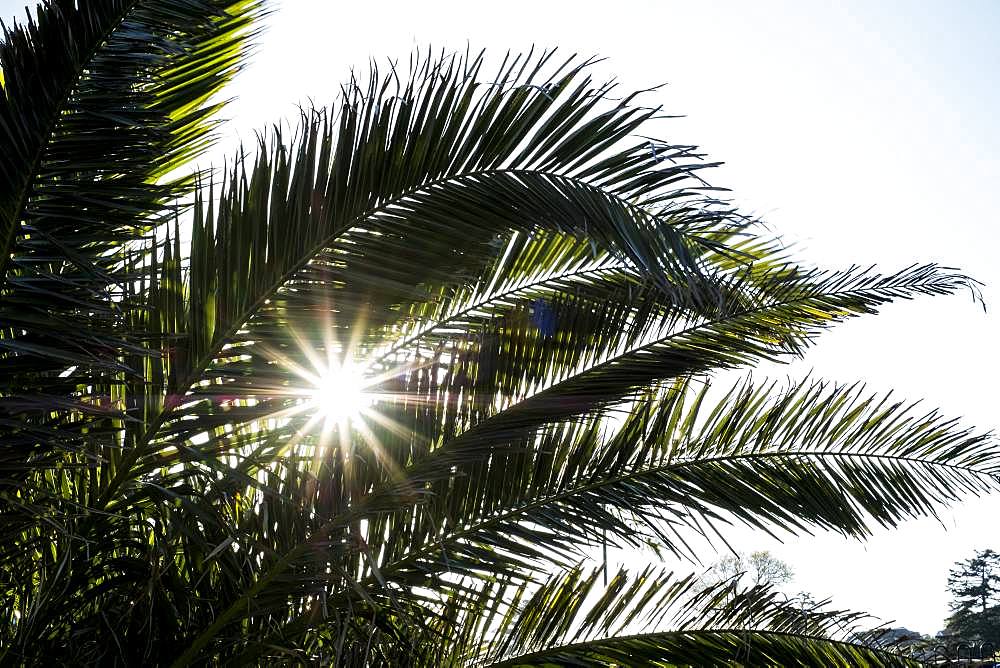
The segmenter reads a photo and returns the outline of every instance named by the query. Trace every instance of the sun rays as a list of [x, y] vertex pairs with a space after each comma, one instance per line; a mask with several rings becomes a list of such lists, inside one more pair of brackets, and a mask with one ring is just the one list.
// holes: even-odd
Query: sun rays
[[255, 354], [269, 366], [279, 367], [289, 380], [279, 386], [263, 388], [262, 397], [269, 398], [274, 409], [259, 417], [260, 426], [287, 432], [282, 449], [286, 453], [297, 452], [312, 459], [315, 467], [332, 455], [340, 458], [346, 470], [352, 468], [354, 458], [364, 452], [371, 453], [392, 479], [402, 479], [402, 472], [396, 449], [384, 440], [401, 443], [408, 442], [416, 436], [395, 418], [401, 406], [427, 402], [428, 398], [399, 390], [408, 375], [418, 371], [427, 363], [412, 359], [397, 359], [394, 364], [385, 359], [365, 354], [367, 346], [353, 336], [348, 340], [338, 339], [337, 332], [364, 332], [363, 323], [356, 323], [348, 329], [335, 327], [332, 314], [327, 312], [319, 329], [322, 333], [290, 330], [290, 345], [281, 349], [254, 341]]
[[373, 390], [373, 381], [366, 376], [364, 367], [348, 359], [319, 370], [308, 379], [312, 383], [312, 387], [307, 389], [306, 410], [312, 411], [321, 418], [328, 427], [337, 426], [359, 420], [378, 398]]

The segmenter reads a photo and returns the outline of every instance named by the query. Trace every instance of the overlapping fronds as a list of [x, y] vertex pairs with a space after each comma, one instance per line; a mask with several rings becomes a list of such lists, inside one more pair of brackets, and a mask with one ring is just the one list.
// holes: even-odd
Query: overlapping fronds
[[[0, 511], [0, 536], [15, 558], [5, 558], [2, 571], [5, 611], [20, 610], [23, 592], [47, 585], [46, 569], [54, 568], [81, 543], [67, 519], [85, 513], [94, 482], [102, 477], [91, 469], [118, 456], [133, 387], [144, 385], [142, 358], [147, 358], [148, 333], [132, 323], [128, 309], [144, 307], [147, 296], [137, 289], [136, 260], [153, 241], [147, 237], [163, 221], [176, 216], [176, 200], [194, 185], [179, 169], [208, 147], [220, 102], [215, 96], [240, 66], [262, 5], [258, 0], [50, 0], [20, 25], [5, 26], [0, 52], [4, 80], [0, 96]], [[42, 548], [55, 540], [62, 548]]]
[[84, 2], [52, 0], [39, 6], [33, 20], [4, 29], [0, 58], [5, 80], [0, 96], [0, 284], [0, 429], [6, 446], [0, 456], [0, 472], [5, 476], [37, 465], [37, 457], [53, 446], [86, 432], [91, 445], [99, 432], [106, 432], [105, 446], [115, 446], [127, 400], [122, 391], [123, 379], [141, 377], [142, 369], [129, 364], [124, 356], [143, 351], [144, 332], [129, 330], [124, 310], [129, 302], [143, 303], [146, 295], [134, 294], [134, 276], [124, 267], [138, 250], [134, 243], [174, 213], [170, 205], [193, 184], [190, 178], [168, 176], [206, 148], [220, 102], [213, 97], [241, 65], [253, 18], [261, 12], [260, 0], [99, 0]]
[[[1000, 485], [1000, 459], [991, 441], [935, 414], [855, 388], [808, 380], [787, 388], [745, 381], [707, 405], [705, 388], [696, 390], [681, 382], [661, 398], [641, 401], [618, 428], [610, 431], [600, 420], [561, 426], [515, 448], [498, 448], [470, 468], [441, 468], [423, 497], [425, 502], [402, 514], [372, 516], [366, 521], [365, 542], [381, 546], [377, 553], [355, 552], [366, 586], [393, 589], [400, 598], [424, 586], [441, 591], [465, 585], [449, 577], [503, 577], [525, 580], [547, 564], [563, 566], [582, 556], [581, 547], [604, 541], [635, 548], [649, 543], [691, 557], [689, 542], [694, 534], [711, 539], [724, 534], [725, 525], [738, 520], [768, 531], [808, 531], [820, 527], [863, 538], [872, 522], [892, 527], [905, 518], [926, 515], [966, 494], [984, 494]], [[329, 600], [354, 599], [356, 592], [346, 587]], [[379, 495], [377, 491], [359, 502], [363, 506]], [[268, 600], [258, 592], [258, 605]]]
[[[689, 284], [709, 270], [702, 256], [726, 251], [725, 241], [745, 224], [725, 208], [704, 205], [703, 184], [690, 175], [707, 165], [689, 156], [690, 146], [652, 152], [642, 146], [617, 147], [621, 139], [655, 112], [606, 100], [608, 88], [591, 84], [584, 63], [551, 66], [552, 53], [537, 58], [510, 58], [494, 81], [481, 81], [482, 58], [415, 61], [409, 84], [399, 84], [397, 74], [373, 78], [365, 90], [353, 81], [335, 117], [307, 115], [292, 146], [262, 144], [249, 174], [237, 165], [215, 210], [210, 201], [198, 211], [192, 246], [189, 297], [171, 309], [184, 346], [173, 354], [167, 393], [184, 393], [205, 376], [241, 375], [241, 366], [226, 374], [226, 346], [257, 357], [266, 344], [266, 355], [301, 362], [302, 339], [322, 346], [326, 336], [340, 349], [349, 343], [361, 349], [382, 342], [384, 330], [407, 325], [407, 310], [453, 298], [504, 247], [510, 231], [547, 229], [575, 236], [594, 254], [609, 254], [636, 267], [645, 282], [686, 286], [692, 300], [710, 303], [717, 299], [711, 280]], [[636, 197], [671, 199], [654, 209], [636, 205]], [[326, 313], [323, 324], [305, 314]]]
[[[170, 177], [208, 141], [215, 93], [238, 67], [260, 3], [187, 0], [50, 4], [29, 25], [8, 31], [0, 56], [5, 79], [0, 124], [12, 149], [0, 156], [4, 258], [0, 459], [0, 605], [0, 658], [110, 663], [277, 662], [410, 665], [663, 665], [734, 660], [748, 664], [895, 665], [896, 657], [831, 634], [849, 615], [792, 612], [770, 591], [703, 590], [656, 572], [617, 576], [602, 595], [592, 574], [573, 566], [590, 545], [651, 545], [691, 557], [691, 536], [713, 538], [737, 521], [771, 532], [831, 529], [855, 537], [997, 487], [1000, 464], [993, 440], [913, 405], [812, 379], [787, 386], [743, 380], [727, 393], [707, 389], [713, 372], [799, 356], [828, 326], [901, 299], [953, 293], [977, 284], [951, 268], [919, 264], [889, 275], [857, 267], [835, 272], [798, 266], [781, 244], [715, 196], [699, 174], [709, 166], [693, 147], [633, 138], [657, 112], [590, 80], [589, 62], [541, 54], [509, 57], [490, 75], [482, 55], [415, 57], [408, 68], [351, 80], [334, 109], [306, 111], [293, 134], [277, 128], [218, 177]], [[364, 405], [345, 413], [323, 383], [349, 371]], [[628, 631], [655, 608], [663, 629]], [[189, 212], [177, 203], [194, 186]]]

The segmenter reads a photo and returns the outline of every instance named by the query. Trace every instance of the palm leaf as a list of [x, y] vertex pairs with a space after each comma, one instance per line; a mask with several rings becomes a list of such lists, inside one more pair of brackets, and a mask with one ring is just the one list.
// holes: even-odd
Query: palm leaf
[[[115, 430], [114, 416], [123, 408], [117, 397], [122, 375], [134, 377], [140, 370], [122, 363], [121, 353], [141, 353], [141, 338], [123, 333], [123, 305], [129, 302], [133, 276], [122, 270], [132, 243], [172, 214], [166, 205], [190, 187], [190, 179], [166, 176], [200, 153], [208, 144], [218, 102], [210, 100], [239, 67], [254, 17], [261, 12], [257, 0], [171, 0], [164, 2], [105, 0], [83, 3], [55, 0], [40, 5], [33, 21], [5, 29], [0, 58], [5, 80], [0, 99], [0, 270], [3, 282], [0, 303], [0, 356], [3, 366], [0, 403], [4, 469], [18, 469], [41, 441], [52, 447], [61, 437]], [[82, 330], [76, 325], [83, 318], [89, 326]]]
[[915, 664], [900, 656], [859, 642], [868, 633], [855, 633], [865, 617], [812, 604], [808, 609], [793, 606], [767, 587], [740, 589], [731, 580], [699, 591], [693, 578], [678, 578], [650, 567], [632, 576], [622, 568], [602, 589], [598, 584], [600, 569], [588, 571], [579, 568], [556, 574], [538, 586], [524, 585], [502, 599], [510, 602], [498, 624], [494, 615], [466, 621], [474, 625], [472, 633], [462, 634], [479, 643], [469, 643], [472, 655], [464, 665], [493, 666], [595, 666], [636, 665], [663, 666], [728, 664], [762, 666], [906, 666]]
[[[693, 532], [711, 539], [724, 524], [736, 519], [765, 530], [809, 531], [813, 527], [837, 530], [860, 539], [868, 535], [870, 523], [891, 527], [908, 518], [929, 515], [964, 496], [995, 490], [1000, 479], [1000, 464], [990, 437], [974, 434], [933, 412], [920, 413], [916, 405], [865, 393], [861, 386], [838, 386], [810, 379], [783, 390], [773, 383], [755, 384], [746, 380], [712, 402], [705, 400], [709, 390], [679, 385], [660, 400], [644, 400], [609, 437], [601, 420], [552, 429], [526, 448], [493, 451], [487, 464], [451, 476], [434, 486], [426, 507], [399, 523], [373, 522], [373, 534], [384, 531], [389, 548], [380, 566], [383, 575], [401, 569], [401, 577], [422, 577], [461, 565], [488, 572], [524, 563], [571, 559], [580, 545], [608, 539], [633, 548], [652, 541], [682, 555]], [[518, 487], [503, 484], [513, 476], [524, 483]], [[463, 518], [457, 527], [448, 518]]]
[[[89, 510], [93, 488], [120, 450], [129, 387], [143, 386], [142, 372], [149, 355], [146, 332], [135, 328], [131, 308], [143, 309], [145, 295], [135, 293], [142, 276], [136, 256], [142, 253], [143, 237], [176, 213], [176, 198], [191, 189], [192, 178], [175, 174], [208, 146], [215, 123], [211, 117], [222, 105], [214, 96], [239, 68], [261, 6], [260, 1], [168, 0], [164, 2], [104, 0], [83, 3], [55, 0], [40, 5], [33, 20], [5, 29], [0, 55], [4, 78], [0, 102], [0, 244], [3, 272], [0, 294], [0, 514], [7, 547], [22, 558], [5, 559], [2, 572], [4, 608], [29, 611], [9, 633], [27, 635], [57, 606], [67, 568], [63, 556], [91, 543], [75, 525]], [[25, 608], [26, 592], [33, 590], [36, 607]]]
[[[440, 576], [529, 578], [532, 571], [552, 563], [563, 566], [582, 555], [580, 547], [608, 540], [622, 547], [655, 544], [682, 555], [692, 556], [688, 542], [694, 533], [710, 539], [734, 519], [765, 530], [808, 531], [819, 526], [863, 539], [873, 523], [891, 527], [908, 518], [928, 515], [968, 494], [982, 494], [998, 488], [1000, 464], [989, 437], [975, 435], [933, 412], [921, 413], [912, 405], [865, 393], [863, 388], [807, 380], [782, 391], [774, 384], [740, 383], [720, 399], [711, 413], [704, 415], [707, 389], [694, 390], [683, 384], [660, 399], [635, 407], [621, 427], [607, 436], [600, 421], [556, 428], [526, 447], [496, 451], [481, 465], [461, 471], [430, 488], [422, 506], [401, 515], [370, 518], [366, 541], [382, 545], [378, 566], [380, 585], [369, 575], [369, 586], [399, 586], [403, 597], [407, 588], [447, 589], [451, 580]], [[514, 477], [523, 484], [507, 484]]]

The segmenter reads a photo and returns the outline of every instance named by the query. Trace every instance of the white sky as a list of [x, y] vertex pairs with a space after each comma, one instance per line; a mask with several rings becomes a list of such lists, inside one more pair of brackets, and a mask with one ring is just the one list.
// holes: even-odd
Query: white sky
[[[700, 145], [712, 158], [727, 161], [709, 180], [733, 189], [732, 197], [745, 211], [763, 215], [776, 232], [800, 246], [800, 256], [828, 267], [875, 263], [888, 272], [915, 262], [934, 261], [956, 266], [987, 284], [984, 292], [991, 311], [986, 315], [966, 297], [927, 298], [886, 308], [882, 315], [852, 321], [825, 335], [802, 368], [839, 381], [867, 380], [872, 389], [892, 389], [987, 430], [995, 425], [994, 384], [1000, 375], [997, 352], [1000, 269], [994, 259], [998, 239], [996, 198], [1000, 174], [1000, 96], [996, 72], [1000, 71], [1000, 6], [995, 0], [956, 2], [640, 2], [399, 2], [337, 3], [326, 0], [285, 0], [272, 17], [255, 59], [231, 91], [240, 98], [226, 112], [234, 121], [225, 132], [253, 143], [253, 129], [296, 114], [296, 102], [329, 103], [352, 66], [365, 73], [369, 58], [406, 60], [415, 47], [486, 50], [495, 57], [533, 45], [609, 58], [600, 71], [617, 76], [627, 90], [668, 82], [645, 100], [687, 117], [661, 122], [654, 133], [667, 140]], [[789, 538], [783, 545], [744, 531], [738, 537], [740, 550], [768, 549], [792, 565], [797, 575], [791, 588], [833, 597], [836, 606], [866, 611], [924, 633], [939, 630], [947, 613], [945, 585], [949, 566], [980, 548], [1000, 548], [996, 518], [1000, 513], [1000, 496], [961, 505], [942, 516], [947, 532], [935, 521], [918, 521], [859, 545], [835, 536]], [[0, 0], [0, 17], [18, 14], [24, 0]]]

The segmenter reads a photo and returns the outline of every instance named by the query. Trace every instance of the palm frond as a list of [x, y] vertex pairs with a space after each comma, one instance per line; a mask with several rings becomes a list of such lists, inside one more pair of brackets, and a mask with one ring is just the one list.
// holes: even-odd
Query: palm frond
[[479, 619], [466, 620], [474, 626], [472, 633], [463, 633], [472, 655], [464, 665], [491, 666], [601, 666], [628, 665], [669, 666], [683, 665], [808, 666], [907, 666], [916, 664], [898, 655], [860, 642], [869, 633], [859, 633], [866, 616], [826, 608], [824, 604], [797, 607], [766, 587], [741, 589], [731, 580], [700, 590], [694, 577], [683, 578], [649, 567], [634, 575], [621, 568], [603, 588], [599, 586], [600, 569], [588, 571], [578, 568], [555, 574], [540, 585], [523, 585], [499, 599], [509, 601], [502, 615], [481, 615]]
[[[190, 265], [184, 289], [150, 288], [162, 302], [160, 332], [170, 340], [162, 371], [164, 403], [143, 421], [149, 426], [131, 435], [126, 462], [157, 452], [151, 440], [179, 437], [174, 429], [181, 425], [188, 435], [213, 429], [212, 416], [191, 422], [192, 412], [219, 408], [184, 397], [201, 390], [242, 397], [251, 393], [239, 383], [252, 366], [259, 386], [274, 388], [267, 374], [275, 359], [305, 365], [301, 348], [314, 347], [321, 356], [337, 355], [349, 343], [363, 347], [383, 343], [386, 329], [412, 321], [409, 309], [460, 289], [502, 250], [511, 231], [547, 229], [584, 238], [594, 254], [611, 254], [626, 260], [651, 283], [685, 285], [693, 299], [713, 300], [716, 286], [710, 280], [690, 281], [706, 273], [707, 253], [731, 260], [741, 249], [727, 250], [725, 239], [747, 224], [730, 210], [705, 203], [702, 183], [690, 175], [705, 166], [684, 146], [652, 156], [642, 146], [617, 147], [623, 137], [653, 112], [607, 101], [608, 86], [592, 86], [583, 63], [551, 67], [549, 52], [538, 58], [511, 58], [494, 81], [479, 81], [482, 57], [414, 61], [411, 82], [399, 86], [395, 72], [382, 78], [375, 72], [366, 90], [352, 81], [335, 119], [320, 112], [307, 114], [295, 139], [286, 149], [277, 131], [271, 145], [263, 142], [248, 174], [244, 162], [234, 167], [217, 207], [211, 186], [196, 206]], [[655, 213], [635, 203], [637, 198], [663, 198]], [[535, 81], [547, 67], [551, 70], [537, 89]]]
[[[254, 32], [251, 22], [263, 12], [259, 0], [95, 0], [87, 3], [54, 0], [42, 3], [26, 23], [4, 28], [0, 57], [4, 80], [0, 98], [0, 301], [0, 508], [6, 553], [1, 571], [4, 609], [26, 610], [18, 624], [3, 631], [5, 652], [26, 641], [60, 606], [59, 595], [94, 574], [99, 582], [101, 565], [86, 558], [94, 540], [85, 529], [97, 487], [119, 456], [132, 388], [144, 386], [142, 375], [153, 351], [148, 346], [148, 331], [136, 326], [135, 313], [147, 308], [144, 294], [137, 293], [144, 269], [137, 260], [158, 224], [177, 216], [178, 197], [190, 191], [194, 179], [178, 171], [209, 146], [220, 104], [215, 95], [240, 67]], [[125, 532], [120, 525], [106, 528], [109, 539]], [[64, 559], [84, 547], [73, 569]], [[119, 554], [112, 556], [126, 573], [129, 559]]]
[[[438, 430], [431, 432], [429, 446], [440, 446], [441, 452], [428, 459], [423, 470], [418, 463], [406, 471], [417, 480], [424, 469], [454, 466], [468, 452], [480, 447], [493, 448], [509, 439], [526, 436], [540, 426], [611, 405], [649, 389], [657, 383], [715, 369], [730, 368], [802, 354], [818, 333], [844, 318], [872, 313], [889, 301], [924, 294], [946, 294], [968, 285], [966, 277], [930, 265], [908, 268], [893, 275], [881, 275], [857, 267], [839, 272], [802, 271], [796, 268], [768, 269], [774, 280], [756, 280], [767, 287], [754, 289], [755, 297], [709, 317], [689, 317], [675, 311], [662, 318], [650, 317], [625, 322], [612, 318], [603, 338], [586, 337], [587, 356], [573, 364], [558, 366], [540, 345], [523, 354], [536, 366], [527, 366], [518, 356], [518, 344], [500, 340], [486, 350], [473, 348], [471, 357], [491, 374], [484, 382], [479, 378], [480, 368], [464, 374], [448, 369], [453, 385], [440, 389], [432, 387], [431, 405], [444, 404], [448, 397], [472, 390], [481, 381], [494, 405], [476, 421], [467, 422], [451, 434]], [[597, 322], [603, 321], [620, 304], [614, 301], [598, 313]], [[509, 336], [514, 340], [527, 328], [521, 328]], [[461, 357], [451, 363], [456, 367], [467, 359]], [[575, 321], [565, 331], [571, 337]]]
[[211, 117], [221, 104], [212, 98], [239, 67], [252, 31], [249, 23], [262, 12], [259, 0], [97, 0], [85, 3], [55, 0], [40, 5], [33, 20], [4, 30], [0, 59], [5, 79], [0, 102], [0, 273], [3, 283], [0, 298], [0, 418], [5, 446], [3, 467], [17, 469], [40, 441], [53, 446], [60, 437], [120, 430], [122, 376], [136, 377], [142, 370], [123, 364], [122, 355], [142, 353], [142, 335], [122, 331], [135, 277], [122, 269], [135, 242], [172, 214], [169, 204], [192, 185], [189, 178], [167, 176], [204, 150], [215, 123]]
[[552, 563], [563, 566], [582, 556], [581, 547], [609, 541], [622, 547], [652, 544], [690, 558], [698, 557], [688, 543], [695, 534], [714, 540], [729, 522], [740, 521], [768, 532], [832, 529], [857, 538], [868, 536], [872, 524], [891, 527], [910, 517], [935, 516], [939, 509], [967, 496], [989, 493], [1000, 486], [1000, 458], [989, 435], [977, 435], [934, 412], [919, 413], [916, 405], [868, 393], [861, 386], [839, 386], [808, 379], [783, 390], [774, 383], [741, 382], [714, 402], [705, 401], [708, 391], [680, 384], [661, 398], [635, 405], [621, 426], [607, 435], [608, 426], [600, 420], [551, 428], [535, 441], [496, 451], [478, 465], [445, 473], [420, 498], [424, 503], [399, 517], [386, 515], [369, 518], [367, 541], [383, 545], [377, 566], [382, 580], [410, 587], [448, 587], [438, 579], [444, 573], [465, 577], [528, 577], [531, 571]]

